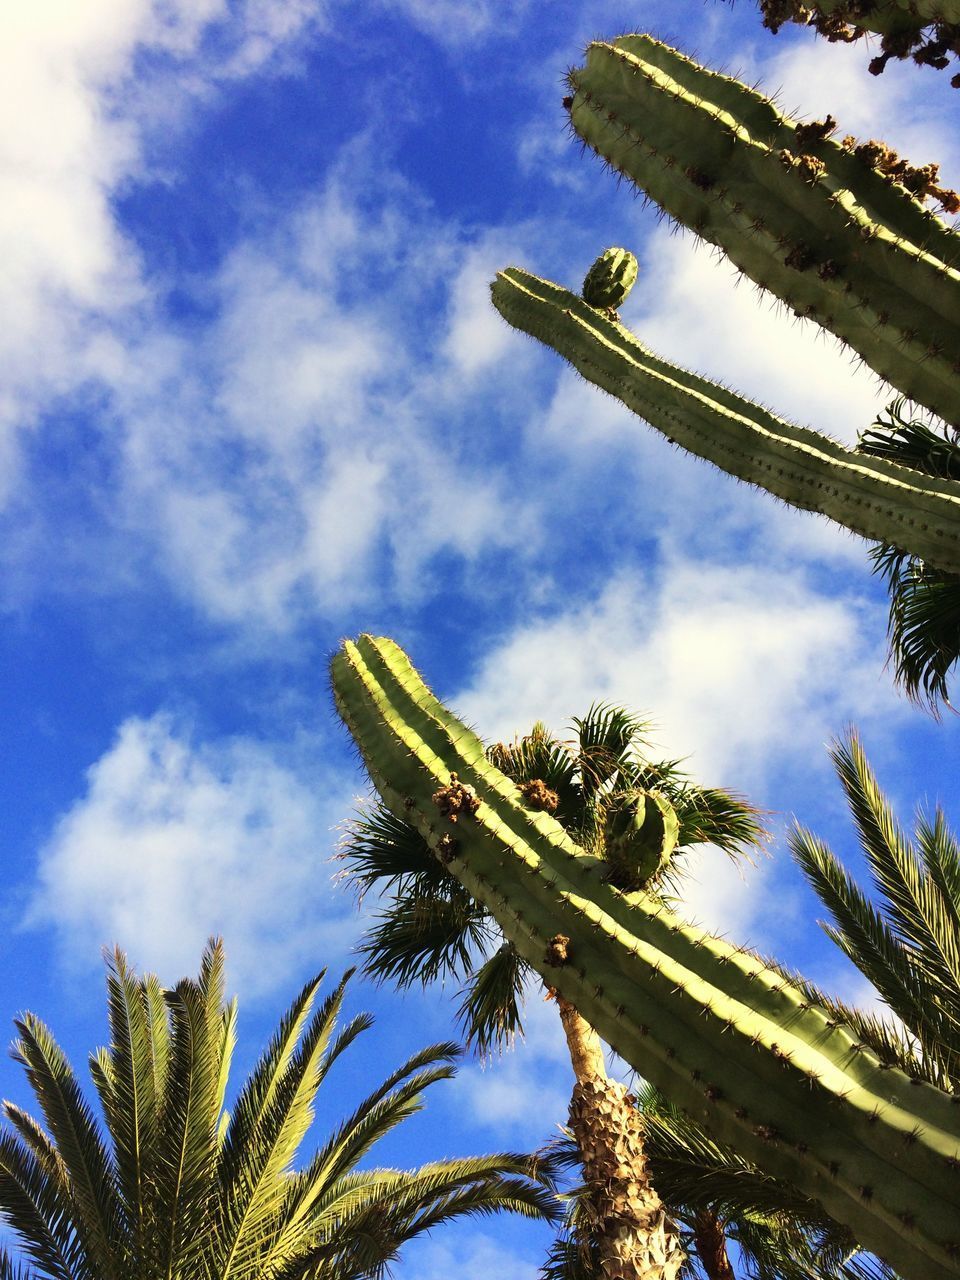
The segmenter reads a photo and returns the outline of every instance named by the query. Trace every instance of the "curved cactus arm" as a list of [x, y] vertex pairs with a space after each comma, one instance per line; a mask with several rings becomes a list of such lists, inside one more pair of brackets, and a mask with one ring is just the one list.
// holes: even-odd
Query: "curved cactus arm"
[[[960, 0], [758, 0], [765, 27], [776, 33], [788, 22], [809, 26], [832, 42], [853, 42], [873, 31], [881, 36], [880, 53], [871, 59], [868, 69], [875, 75], [882, 73], [890, 59], [903, 60], [909, 58], [919, 65], [926, 65], [942, 70], [950, 66], [951, 58], [960, 54]], [[951, 79], [953, 87], [960, 87], [960, 73]]]
[[731, 390], [658, 357], [614, 318], [591, 307], [570, 291], [513, 266], [499, 273], [492, 287], [493, 304], [511, 325], [541, 340], [569, 360], [584, 377], [616, 397], [679, 446], [799, 508], [822, 513], [860, 535], [904, 549], [947, 572], [960, 573], [960, 483], [929, 477], [879, 458], [853, 452], [818, 432], [792, 424]]
[[778, 26], [785, 21], [807, 21], [811, 13], [823, 16], [833, 16], [843, 22], [859, 29], [883, 34], [920, 30], [925, 26], [935, 23], [960, 23], [960, 0], [876, 0], [872, 3], [864, 3], [860, 0], [817, 0], [783, 4], [783, 0], [761, 0], [760, 7], [767, 18], [768, 24]]
[[714, 73], [649, 36], [632, 35], [588, 46], [585, 66], [570, 73], [570, 121], [575, 132], [619, 173], [630, 179], [673, 218], [722, 250], [749, 278], [772, 292], [799, 315], [813, 319], [853, 348], [874, 370], [909, 397], [953, 423], [960, 423], [960, 238], [904, 187], [871, 165], [869, 148], [851, 151], [829, 137], [833, 122], [801, 125], [780, 113], [773, 103], [733, 78]]
[[436, 700], [398, 646], [367, 635], [343, 645], [331, 664], [336, 704], [387, 807], [417, 826], [453, 874], [489, 909], [522, 956], [586, 1018], [627, 1061], [716, 1135], [773, 1176], [788, 1179], [909, 1280], [960, 1278], [960, 1110], [952, 1096], [881, 1065], [830, 1012], [810, 1003], [802, 990], [756, 956], [686, 924], [645, 893], [622, 893], [608, 881], [606, 864], [584, 853], [548, 813], [527, 809], [516, 786], [488, 762], [481, 741]]

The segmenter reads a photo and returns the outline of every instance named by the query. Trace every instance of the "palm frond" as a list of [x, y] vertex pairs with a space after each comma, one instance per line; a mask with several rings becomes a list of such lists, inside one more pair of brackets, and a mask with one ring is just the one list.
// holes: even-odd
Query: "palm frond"
[[[940, 700], [949, 705], [947, 676], [960, 655], [960, 575], [943, 572], [894, 546], [880, 544], [871, 550], [874, 570], [886, 581], [890, 597], [888, 632], [896, 680], [914, 702], [926, 702], [936, 716]], [[889, 407], [887, 420], [879, 419], [872, 429], [861, 434], [857, 450], [945, 480], [960, 478], [960, 444], [933, 431], [924, 422], [906, 420], [902, 414], [904, 403], [902, 397]]]
[[278, 1062], [268, 1092], [272, 1095], [239, 1157], [233, 1175], [221, 1182], [218, 1232], [223, 1243], [223, 1255], [219, 1270], [220, 1280], [240, 1280], [248, 1274], [257, 1274], [265, 1240], [274, 1238], [281, 1226], [286, 1205], [286, 1176], [313, 1118], [313, 1102], [324, 1073], [324, 1063], [342, 1004], [349, 973], [313, 1014], [293, 1052], [282, 1066]]
[[233, 1106], [229, 1125], [218, 1156], [219, 1181], [229, 1185], [238, 1175], [238, 1168], [273, 1102], [279, 1081], [292, 1058], [309, 1018], [314, 998], [325, 976], [325, 969], [306, 983], [282, 1018], [269, 1043], [244, 1084]]
[[[342, 1196], [315, 1222], [319, 1242], [309, 1263], [316, 1267], [326, 1260], [332, 1274], [354, 1276], [379, 1275], [398, 1256], [402, 1244], [453, 1219], [489, 1215], [508, 1211], [539, 1220], [555, 1221], [559, 1213], [553, 1189], [541, 1181], [530, 1157], [506, 1154], [438, 1162], [413, 1171], [373, 1170], [342, 1182]], [[295, 1274], [317, 1274], [306, 1270]]]
[[[851, 733], [848, 742], [835, 745], [833, 756], [874, 878], [883, 896], [892, 929], [910, 951], [918, 968], [941, 989], [943, 1003], [960, 1008], [960, 932], [956, 928], [957, 902], [942, 894], [936, 881], [926, 873], [923, 862], [902, 834], [868, 764], [859, 740]], [[949, 862], [949, 850], [943, 850]]]
[[537, 721], [528, 734], [518, 737], [508, 744], [498, 742], [487, 749], [487, 756], [492, 764], [518, 785], [538, 779], [557, 795], [558, 803], [556, 815], [560, 821], [569, 821], [574, 817], [581, 804], [580, 786], [575, 756], [566, 744], [552, 736], [544, 723]]
[[208, 1230], [213, 1204], [213, 1176], [218, 1148], [219, 1096], [223, 1042], [223, 952], [220, 940], [211, 940], [204, 952], [198, 981], [183, 979], [166, 997], [171, 1023], [170, 1057], [158, 1148], [157, 1219], [162, 1225], [156, 1247], [162, 1268], [172, 1274], [197, 1268], [202, 1252], [214, 1246]]
[[336, 858], [346, 864], [342, 875], [355, 890], [361, 899], [369, 890], [406, 892], [415, 889], [425, 892], [430, 888], [444, 890], [459, 883], [443, 866], [415, 826], [396, 817], [379, 802], [364, 809], [348, 824], [340, 841]]
[[831, 938], [873, 984], [893, 1011], [908, 1026], [916, 1026], [923, 1016], [923, 1007], [930, 993], [899, 939], [884, 918], [825, 844], [803, 828], [797, 827], [788, 837], [789, 847], [812, 887], [836, 923], [836, 927], [824, 926]]
[[583, 718], [573, 718], [572, 723], [577, 732], [575, 751], [582, 787], [588, 797], [611, 782], [623, 764], [644, 740], [644, 735], [650, 727], [647, 722], [624, 708], [603, 702], [593, 703]]
[[770, 836], [761, 821], [762, 812], [736, 793], [717, 788], [702, 787], [691, 783], [685, 783], [673, 788], [664, 788], [678, 816], [680, 827], [678, 846], [682, 848], [705, 843], [711, 844], [732, 857], [750, 857], [751, 853], [761, 849]]
[[302, 1185], [308, 1189], [311, 1201], [316, 1201], [322, 1192], [335, 1181], [351, 1171], [377, 1141], [403, 1120], [421, 1109], [423, 1091], [438, 1080], [452, 1078], [455, 1073], [453, 1063], [460, 1053], [459, 1046], [447, 1042], [427, 1047], [411, 1057], [359, 1105], [322, 1146], [302, 1176]]
[[948, 678], [960, 655], [960, 575], [946, 572], [892, 546], [879, 544], [869, 550], [874, 570], [885, 582], [889, 594], [888, 635], [895, 680], [913, 702], [926, 705], [938, 717], [940, 702], [950, 706]]
[[87, 1257], [82, 1233], [78, 1228], [76, 1207], [69, 1189], [60, 1178], [50, 1177], [43, 1162], [28, 1145], [8, 1133], [0, 1133], [0, 1202], [6, 1223], [16, 1231], [23, 1248], [51, 1280], [93, 1280], [96, 1274]]
[[894, 463], [943, 479], [960, 479], [960, 444], [936, 432], [919, 420], [910, 420], [904, 417], [905, 398], [899, 396], [887, 409], [887, 419], [879, 418], [874, 425], [860, 434], [856, 448], [858, 452], [882, 458]]
[[516, 1036], [523, 1033], [520, 1000], [525, 978], [530, 969], [511, 942], [505, 942], [478, 968], [473, 971], [464, 987], [463, 998], [457, 1012], [468, 1041], [482, 1056], [494, 1049], [502, 1049], [512, 1044]]
[[0, 1247], [0, 1280], [43, 1280], [37, 1273], [24, 1267], [19, 1263], [14, 1261], [6, 1249]]
[[148, 1186], [151, 1180], [162, 1100], [156, 1093], [150, 1023], [143, 984], [130, 973], [122, 952], [117, 948], [108, 961], [107, 981], [109, 1022], [111, 1041], [109, 1051], [97, 1055], [96, 1066], [91, 1061], [91, 1073], [97, 1086], [112, 1141], [119, 1197], [135, 1257], [142, 1257], [146, 1237]]
[[13, 1048], [13, 1057], [24, 1066], [32, 1088], [40, 1103], [52, 1138], [70, 1172], [71, 1192], [80, 1219], [75, 1225], [83, 1234], [87, 1250], [105, 1279], [118, 1276], [119, 1207], [112, 1164], [92, 1112], [81, 1091], [69, 1063], [47, 1027], [31, 1013], [14, 1022], [20, 1034]]
[[399, 892], [386, 909], [376, 914], [374, 923], [361, 940], [358, 950], [364, 958], [364, 971], [380, 981], [389, 980], [404, 988], [418, 982], [425, 986], [436, 979], [450, 976], [461, 978], [472, 971], [476, 956], [484, 952], [494, 936], [487, 911], [458, 884], [442, 890], [422, 891], [416, 887]]

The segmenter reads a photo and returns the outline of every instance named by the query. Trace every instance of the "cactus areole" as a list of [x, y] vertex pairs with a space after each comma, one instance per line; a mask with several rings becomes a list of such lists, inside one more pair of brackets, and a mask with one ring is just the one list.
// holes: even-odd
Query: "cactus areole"
[[636, 257], [626, 249], [615, 247], [606, 250], [592, 265], [585, 278], [582, 291], [583, 298], [591, 306], [599, 309], [616, 310], [628, 296], [637, 279], [639, 267]]
[[515, 785], [487, 761], [483, 744], [432, 695], [401, 649], [389, 640], [365, 636], [344, 644], [331, 663], [335, 700], [386, 806], [418, 828], [470, 894], [487, 906], [521, 954], [627, 1061], [710, 1131], [773, 1176], [786, 1179], [849, 1227], [861, 1244], [888, 1262], [906, 1280], [958, 1280], [960, 1266], [960, 1099], [881, 1064], [843, 1025], [755, 955], [688, 925], [643, 891], [625, 893], [610, 882], [608, 864], [585, 853], [547, 811], [529, 808]]

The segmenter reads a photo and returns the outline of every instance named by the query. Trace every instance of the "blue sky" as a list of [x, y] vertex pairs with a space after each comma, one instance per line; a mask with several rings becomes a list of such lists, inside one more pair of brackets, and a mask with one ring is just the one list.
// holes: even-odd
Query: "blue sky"
[[[892, 396], [828, 339], [784, 315], [610, 179], [564, 132], [562, 75], [590, 38], [642, 27], [766, 87], [808, 119], [833, 111], [844, 132], [883, 137], [918, 163], [939, 159], [948, 185], [960, 185], [956, 94], [932, 72], [894, 66], [873, 81], [864, 51], [762, 30], [753, 4], [671, 0], [541, 5], [421, 0], [309, 3], [303, 0], [56, 0], [0, 14], [0, 262], [0, 577], [5, 888], [0, 1023], [28, 1007], [52, 1024], [79, 1067], [104, 1034], [101, 946], [116, 943], [168, 981], [195, 970], [207, 935], [224, 934], [242, 1014], [238, 1071], [249, 1064], [288, 999], [317, 967], [345, 968], [364, 925], [329, 860], [364, 783], [329, 703], [325, 664], [342, 636], [369, 629], [400, 640], [438, 691], [491, 739], [545, 720], [559, 730], [598, 697], [625, 703], [653, 718], [664, 755], [686, 755], [698, 780], [739, 790], [772, 813], [772, 857], [742, 875], [707, 851], [689, 887], [689, 913], [863, 1001], [872, 995], [816, 930], [816, 907], [791, 865], [781, 836], [795, 814], [856, 863], [826, 744], [852, 723], [905, 823], [918, 802], [952, 804], [960, 741], [954, 715], [937, 724], [897, 694], [884, 667], [885, 603], [861, 542], [815, 517], [794, 513], [683, 455], [497, 317], [487, 299], [492, 273], [511, 261], [574, 286], [604, 246], [623, 243], [640, 256], [642, 277], [622, 316], [653, 347], [850, 443]], [[534, 996], [528, 1042], [483, 1070], [472, 1064], [384, 1154], [396, 1162], [543, 1141], [563, 1119], [569, 1081], [553, 1013]], [[396, 995], [356, 980], [351, 1001], [379, 1018], [331, 1089], [333, 1112], [420, 1043], [452, 1034], [454, 992]], [[429, 1280], [458, 1262], [532, 1276], [543, 1236], [513, 1225], [439, 1236], [403, 1265]], [[0, 1065], [3, 1094], [26, 1098], [15, 1065]]]

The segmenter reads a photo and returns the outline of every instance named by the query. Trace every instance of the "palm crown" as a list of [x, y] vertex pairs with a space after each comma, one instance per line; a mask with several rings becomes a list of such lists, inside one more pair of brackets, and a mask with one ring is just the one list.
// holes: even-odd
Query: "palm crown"
[[[368, 973], [404, 986], [450, 977], [463, 982], [460, 1014], [466, 1036], [481, 1053], [509, 1042], [522, 1028], [521, 995], [529, 969], [512, 945], [504, 940], [493, 917], [449, 873], [417, 830], [376, 803], [349, 826], [340, 854], [346, 865], [345, 875], [362, 896], [369, 889], [379, 890], [386, 903], [360, 945]], [[603, 857], [605, 817], [641, 794], [665, 797], [677, 818], [676, 849], [649, 888], [668, 893], [687, 854], [696, 845], [710, 843], [733, 855], [746, 853], [764, 838], [757, 811], [731, 792], [695, 785], [682, 771], [678, 760], [651, 761], [644, 753], [648, 724], [624, 709], [596, 703], [582, 719], [574, 718], [574, 742], [559, 741], [541, 722], [511, 744], [497, 743], [487, 750], [492, 763], [523, 789], [533, 787], [532, 802], [548, 808], [584, 848]]]
[[372, 1022], [362, 1013], [336, 1030], [347, 977], [314, 1009], [323, 973], [304, 985], [229, 1111], [223, 1110], [236, 1025], [236, 1005], [224, 1001], [222, 944], [207, 946], [198, 978], [164, 991], [154, 976], [137, 978], [117, 951], [107, 969], [111, 1045], [91, 1056], [90, 1069], [108, 1127], [105, 1139], [65, 1057], [45, 1025], [30, 1013], [18, 1021], [14, 1055], [24, 1066], [43, 1113], [46, 1129], [12, 1102], [3, 1104], [9, 1128], [0, 1135], [0, 1208], [32, 1265], [23, 1273], [5, 1254], [0, 1260], [0, 1278], [67, 1280], [350, 1280], [381, 1274], [403, 1242], [451, 1218], [507, 1210], [550, 1220], [557, 1211], [544, 1163], [511, 1153], [440, 1161], [412, 1171], [356, 1167], [382, 1136], [421, 1107], [424, 1089], [454, 1073], [455, 1044], [435, 1044], [410, 1057], [340, 1124], [300, 1170], [293, 1163], [313, 1118], [315, 1095], [335, 1060]]

